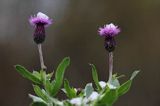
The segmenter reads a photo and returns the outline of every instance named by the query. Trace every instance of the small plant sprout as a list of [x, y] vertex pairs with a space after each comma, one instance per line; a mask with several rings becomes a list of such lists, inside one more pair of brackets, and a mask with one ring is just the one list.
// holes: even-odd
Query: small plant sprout
[[39, 55], [40, 57], [41, 69], [44, 69], [48, 68], [44, 65], [44, 62], [42, 50], [42, 43], [44, 42], [46, 34], [45, 36], [45, 27], [50, 26], [48, 25], [52, 24], [52, 19], [51, 19], [46, 15], [40, 12], [38, 12], [36, 16], [31, 16], [29, 20], [30, 23], [35, 29], [33, 36], [34, 34], [34, 40], [35, 42], [38, 46]]

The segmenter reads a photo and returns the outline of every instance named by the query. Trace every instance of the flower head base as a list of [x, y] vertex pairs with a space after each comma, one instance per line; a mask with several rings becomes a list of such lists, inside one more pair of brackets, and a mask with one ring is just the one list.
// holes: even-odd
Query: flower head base
[[40, 12], [38, 12], [36, 16], [32, 17], [31, 15], [31, 18], [29, 20], [30, 24], [35, 27], [34, 38], [35, 43], [40, 44], [44, 42], [45, 38], [45, 27], [50, 25], [51, 23], [52, 25], [52, 19], [51, 19], [46, 15]]
[[104, 26], [102, 29], [100, 26], [98, 33], [99, 31], [99, 35], [102, 36], [109, 37], [113, 37], [117, 35], [120, 31], [120, 30], [117, 25], [116, 27], [115, 25], [111, 23], [111, 24], [104, 25]]
[[109, 52], [111, 52], [115, 50], [116, 42], [114, 37], [105, 37], [105, 42], [104, 43], [105, 49]]
[[120, 31], [120, 30], [117, 25], [116, 27], [115, 25], [111, 23], [112, 24], [108, 24], [106, 25], [102, 28], [100, 27], [98, 31], [100, 36], [104, 36], [105, 37], [105, 41], [104, 45], [106, 50], [110, 52], [114, 51], [116, 44], [116, 42], [114, 38]]

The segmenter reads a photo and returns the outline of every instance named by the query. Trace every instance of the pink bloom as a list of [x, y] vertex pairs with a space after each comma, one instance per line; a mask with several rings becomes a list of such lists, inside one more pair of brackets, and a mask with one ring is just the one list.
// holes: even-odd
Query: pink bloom
[[36, 16], [35, 15], [30, 17], [29, 20], [30, 24], [34, 26], [38, 25], [39, 24], [46, 26], [50, 25], [51, 23], [52, 25], [52, 18], [51, 20], [48, 16], [41, 12], [38, 12]]
[[35, 43], [40, 44], [44, 42], [46, 34], [45, 36], [45, 27], [50, 25], [51, 23], [52, 25], [52, 19], [51, 19], [46, 15], [44, 13], [38, 12], [36, 16], [31, 16], [29, 19], [30, 24], [33, 26], [34, 26], [35, 30], [33, 35]]
[[111, 23], [111, 24], [104, 25], [104, 27], [100, 27], [98, 31], [100, 36], [111, 37], [113, 37], [117, 35], [120, 31], [120, 28], [119, 30], [118, 26], [115, 25]]

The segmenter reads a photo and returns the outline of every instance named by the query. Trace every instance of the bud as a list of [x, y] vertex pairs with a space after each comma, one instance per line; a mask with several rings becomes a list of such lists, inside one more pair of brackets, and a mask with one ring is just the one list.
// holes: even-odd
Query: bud
[[115, 41], [114, 37], [105, 37], [105, 42], [104, 43], [105, 49], [109, 52], [115, 51], [114, 50], [116, 45], [116, 41]]

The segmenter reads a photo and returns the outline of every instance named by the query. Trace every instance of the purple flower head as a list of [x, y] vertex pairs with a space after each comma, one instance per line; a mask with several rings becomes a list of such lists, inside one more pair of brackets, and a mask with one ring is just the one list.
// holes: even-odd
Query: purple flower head
[[47, 26], [51, 24], [52, 24], [52, 18], [51, 20], [48, 16], [41, 12], [38, 12], [36, 16], [31, 16], [29, 20], [29, 21], [32, 26], [37, 26], [35, 25], [41, 24], [45, 26]]
[[111, 37], [113, 37], [117, 35], [120, 31], [120, 28], [119, 30], [118, 26], [115, 25], [111, 23], [112, 24], [107, 24], [103, 26], [105, 27], [100, 27], [98, 31], [100, 36]]
[[31, 16], [29, 20], [30, 24], [35, 27], [34, 35], [34, 39], [35, 43], [40, 44], [44, 42], [45, 38], [45, 27], [50, 25], [51, 23], [52, 25], [52, 19], [51, 19], [46, 15], [40, 12], [39, 13], [38, 11], [37, 16], [32, 16], [34, 17]]
[[120, 28], [119, 30], [118, 26], [115, 25], [111, 23], [111, 24], [104, 25], [104, 27], [100, 27], [98, 31], [100, 36], [104, 36], [105, 38], [104, 46], [107, 51], [110, 52], [114, 51], [116, 44], [115, 38], [114, 37], [120, 32]]

